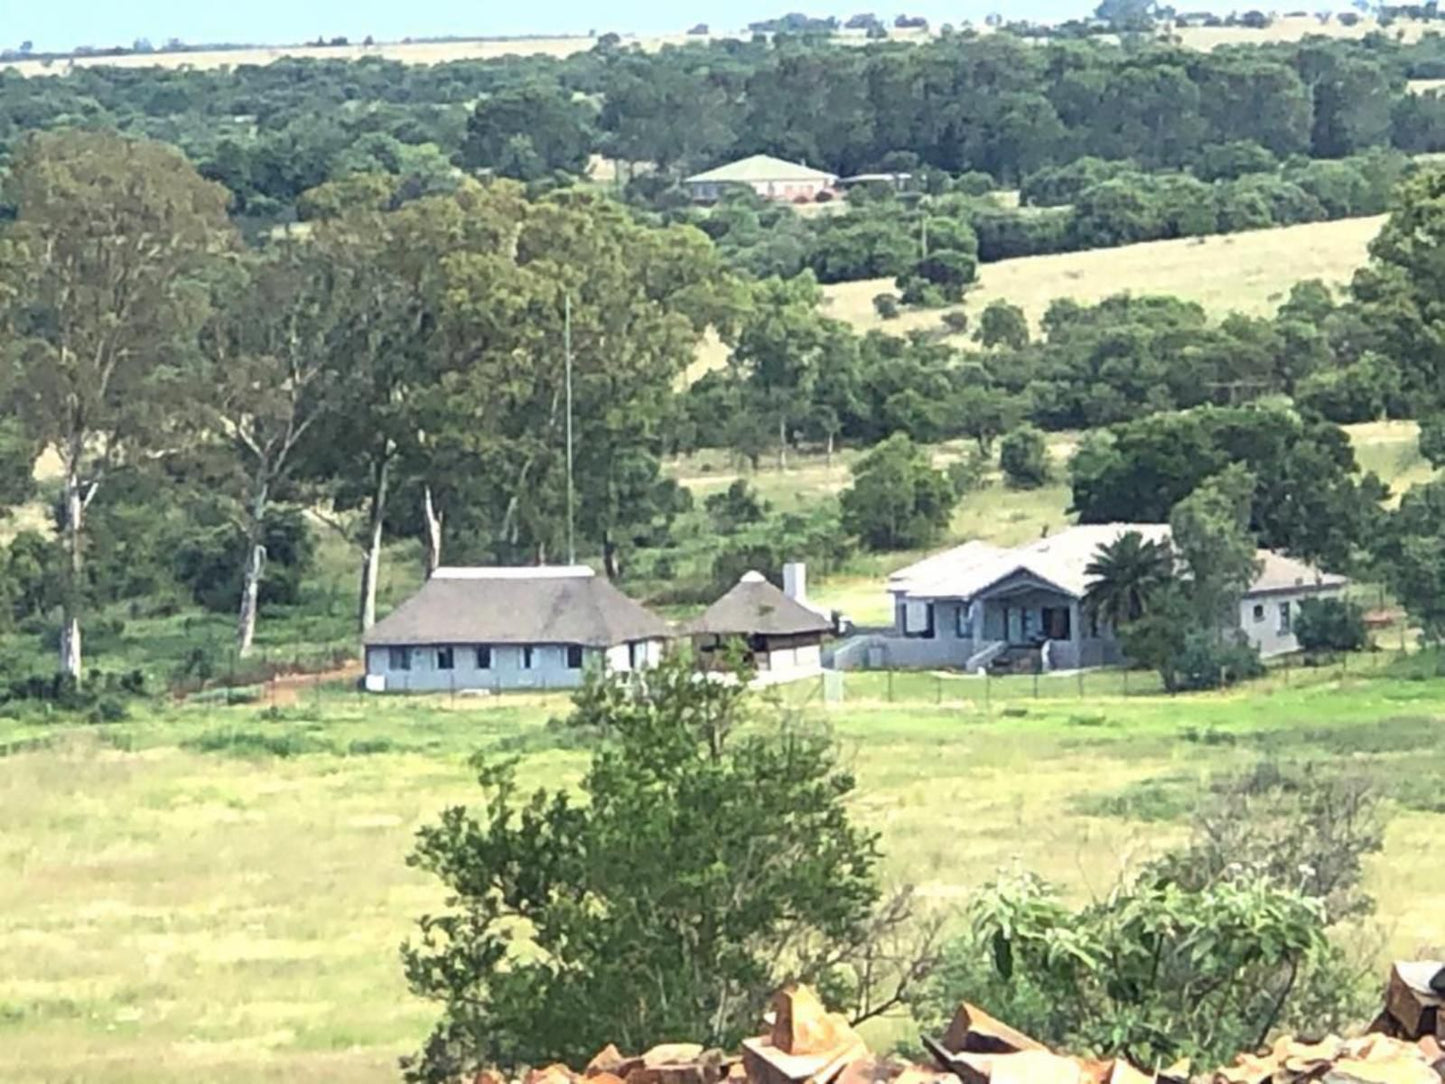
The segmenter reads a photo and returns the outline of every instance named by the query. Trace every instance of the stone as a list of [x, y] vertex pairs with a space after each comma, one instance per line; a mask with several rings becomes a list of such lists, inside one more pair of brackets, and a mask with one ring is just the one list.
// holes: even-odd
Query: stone
[[975, 1005], [963, 1001], [959, 1007], [941, 1041], [942, 1047], [953, 1053], [1014, 1053], [1024, 1050], [1044, 1050], [1042, 1044], [994, 1018]]
[[775, 996], [773, 1002], [774, 1021], [771, 1032], [772, 1045], [779, 1050], [792, 1055], [808, 1055], [826, 1053], [858, 1038], [842, 1015], [828, 1012], [816, 994], [808, 986], [796, 985], [785, 988]]
[[615, 1045], [609, 1043], [589, 1061], [584, 1074], [590, 1078], [604, 1073], [608, 1073], [624, 1079], [630, 1069], [640, 1063], [640, 1059], [625, 1057]]

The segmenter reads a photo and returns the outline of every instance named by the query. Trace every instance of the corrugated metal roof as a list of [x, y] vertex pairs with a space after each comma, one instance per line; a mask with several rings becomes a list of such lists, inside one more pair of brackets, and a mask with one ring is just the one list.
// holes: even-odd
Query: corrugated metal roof
[[836, 180], [836, 175], [800, 164], [786, 161], [772, 156], [758, 154], [687, 177], [684, 183], [721, 183], [808, 182], [821, 181], [830, 183]]
[[670, 638], [673, 633], [667, 623], [584, 566], [575, 567], [439, 569], [422, 588], [364, 634], [363, 643], [369, 646], [436, 644], [576, 644], [605, 648], [630, 641]]
[[[970, 598], [1013, 575], [1027, 574], [1054, 585], [1065, 593], [1081, 599], [1090, 585], [1086, 570], [1101, 548], [1134, 531], [1149, 541], [1169, 542], [1168, 524], [1080, 524], [1007, 551], [977, 540], [937, 554], [891, 575], [887, 590], [919, 598]], [[1322, 572], [1305, 562], [1270, 550], [1259, 550], [1260, 570], [1246, 595], [1310, 587], [1339, 587], [1348, 582], [1346, 577]]]

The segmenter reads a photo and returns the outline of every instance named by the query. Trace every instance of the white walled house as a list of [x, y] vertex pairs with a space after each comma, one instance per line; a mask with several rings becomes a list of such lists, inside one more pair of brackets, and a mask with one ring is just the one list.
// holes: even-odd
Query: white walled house
[[716, 202], [731, 188], [747, 187], [761, 198], [789, 202], [814, 202], [823, 191], [831, 191], [838, 180], [835, 174], [762, 154], [752, 156], [687, 177], [683, 182], [694, 201], [706, 203]]
[[[972, 672], [987, 668], [1021, 668], [1046, 671], [1075, 669], [1124, 663], [1123, 650], [1113, 629], [1083, 604], [1090, 581], [1086, 569], [1101, 549], [1130, 531], [1149, 541], [1168, 543], [1168, 525], [1118, 523], [1075, 526], [1010, 550], [977, 540], [932, 556], [892, 575], [886, 587], [893, 601], [894, 626], [884, 633], [857, 637], [833, 652], [832, 664], [839, 668], [955, 668]], [[1240, 602], [1238, 628], [1265, 658], [1298, 650], [1294, 629], [1301, 600], [1338, 595], [1349, 581], [1282, 554], [1260, 549], [1258, 574]]]
[[584, 566], [439, 568], [418, 592], [370, 629], [363, 638], [367, 688], [373, 691], [485, 691], [566, 689], [578, 686], [589, 669], [601, 667], [620, 672], [642, 670], [657, 664], [672, 633], [667, 623]]
[[822, 668], [822, 641], [833, 629], [833, 618], [807, 604], [804, 565], [792, 562], [784, 567], [785, 592], [767, 581], [762, 574], [752, 570], [685, 628], [704, 667], [711, 668], [730, 644], [738, 643], [758, 670], [757, 682], [764, 685], [818, 675]]

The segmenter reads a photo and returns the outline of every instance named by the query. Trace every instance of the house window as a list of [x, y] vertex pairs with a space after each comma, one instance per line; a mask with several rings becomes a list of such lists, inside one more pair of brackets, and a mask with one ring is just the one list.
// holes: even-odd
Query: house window
[[1262, 623], [1265, 619], [1265, 606], [1261, 603], [1253, 606], [1252, 616], [1255, 623]]
[[908, 599], [904, 604], [904, 635], [934, 638], [934, 603]]
[[475, 645], [475, 664], [477, 669], [482, 670], [489, 670], [492, 665], [492, 653], [490, 645]]
[[1033, 610], [1024, 607], [1021, 611], [1021, 639], [1026, 642], [1030, 640], [1034, 632], [1035, 618], [1035, 614]]
[[443, 671], [449, 671], [454, 669], [455, 660], [453, 647], [449, 646], [444, 646], [437, 649], [436, 660], [436, 669]]
[[970, 608], [967, 604], [961, 603], [956, 610], [956, 636], [960, 639], [973, 639], [973, 627], [970, 614]]
[[1280, 635], [1290, 635], [1292, 632], [1292, 617], [1290, 603], [1284, 602], [1279, 604], [1279, 622], [1278, 631]]
[[531, 645], [526, 645], [521, 648], [521, 668], [525, 670], [530, 670], [534, 668], [534, 647]]
[[579, 645], [566, 645], [566, 665], [569, 670], [578, 670], [582, 668], [583, 662], [583, 648]]
[[1057, 640], [1072, 640], [1071, 617], [1071, 610], [1066, 607], [1044, 607], [1041, 613], [1044, 634], [1050, 639]]
[[627, 643], [628, 655], [628, 665], [630, 670], [637, 670], [641, 668], [641, 664], [644, 657], [643, 646], [640, 642], [632, 641]]
[[389, 668], [394, 671], [409, 671], [411, 667], [411, 654], [409, 649], [404, 647], [391, 647], [389, 651]]

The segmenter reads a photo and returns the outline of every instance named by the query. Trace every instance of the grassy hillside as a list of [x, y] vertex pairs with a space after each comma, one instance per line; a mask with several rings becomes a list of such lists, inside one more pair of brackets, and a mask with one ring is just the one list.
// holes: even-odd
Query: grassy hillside
[[[1001, 299], [1021, 306], [1036, 324], [1053, 299], [1065, 297], [1091, 303], [1118, 292], [1167, 294], [1198, 302], [1211, 312], [1221, 316], [1233, 310], [1262, 315], [1273, 311], [1294, 283], [1311, 277], [1342, 286], [1367, 259], [1367, 247], [1383, 225], [1384, 217], [1365, 217], [1199, 238], [1151, 242], [1115, 248], [1016, 259], [981, 265], [977, 284], [961, 307], [973, 317], [991, 301]], [[871, 303], [876, 294], [896, 291], [892, 280], [880, 279], [825, 286], [826, 311], [860, 329], [882, 328], [894, 333], [939, 326], [941, 310], [908, 311], [893, 321], [879, 319]]]
[[[449, 803], [476, 800], [467, 755], [478, 748], [521, 757], [525, 786], [574, 780], [586, 754], [541, 724], [566, 702], [534, 696], [454, 704], [444, 698], [367, 700], [338, 688], [322, 688], [289, 707], [189, 705], [161, 707], [129, 722], [71, 730], [0, 722], [0, 742], [33, 741], [38, 747], [0, 758], [0, 870], [0, 1078], [15, 1081], [71, 1080], [79, 1064], [91, 1083], [395, 1081], [395, 1058], [419, 1043], [433, 1011], [406, 994], [395, 951], [419, 914], [440, 904], [438, 888], [403, 864], [414, 831]], [[1445, 719], [1445, 680], [1370, 676], [1387, 663], [1381, 656], [1351, 675], [1296, 672], [1233, 693], [1176, 698], [1118, 695], [1118, 682], [1094, 677], [1083, 701], [1072, 678], [1044, 682], [1038, 701], [1028, 680], [993, 681], [986, 698], [978, 679], [899, 678], [891, 693], [883, 675], [849, 675], [846, 703], [827, 710], [860, 781], [855, 814], [882, 833], [889, 878], [917, 883], [927, 898], [950, 908], [1001, 867], [1017, 862], [1064, 883], [1077, 898], [1105, 891], [1122, 867], [1183, 834], [1184, 816], [1210, 773], [1250, 767], [1261, 758], [1349, 757], [1354, 772], [1376, 779], [1403, 803], [1367, 879], [1381, 903], [1377, 951], [1409, 954], [1440, 938], [1437, 885], [1420, 857], [1445, 828], [1445, 812], [1430, 811], [1431, 791], [1406, 785], [1445, 772], [1439, 729]], [[876, 1040], [903, 1033], [903, 1021], [884, 1021]]]

